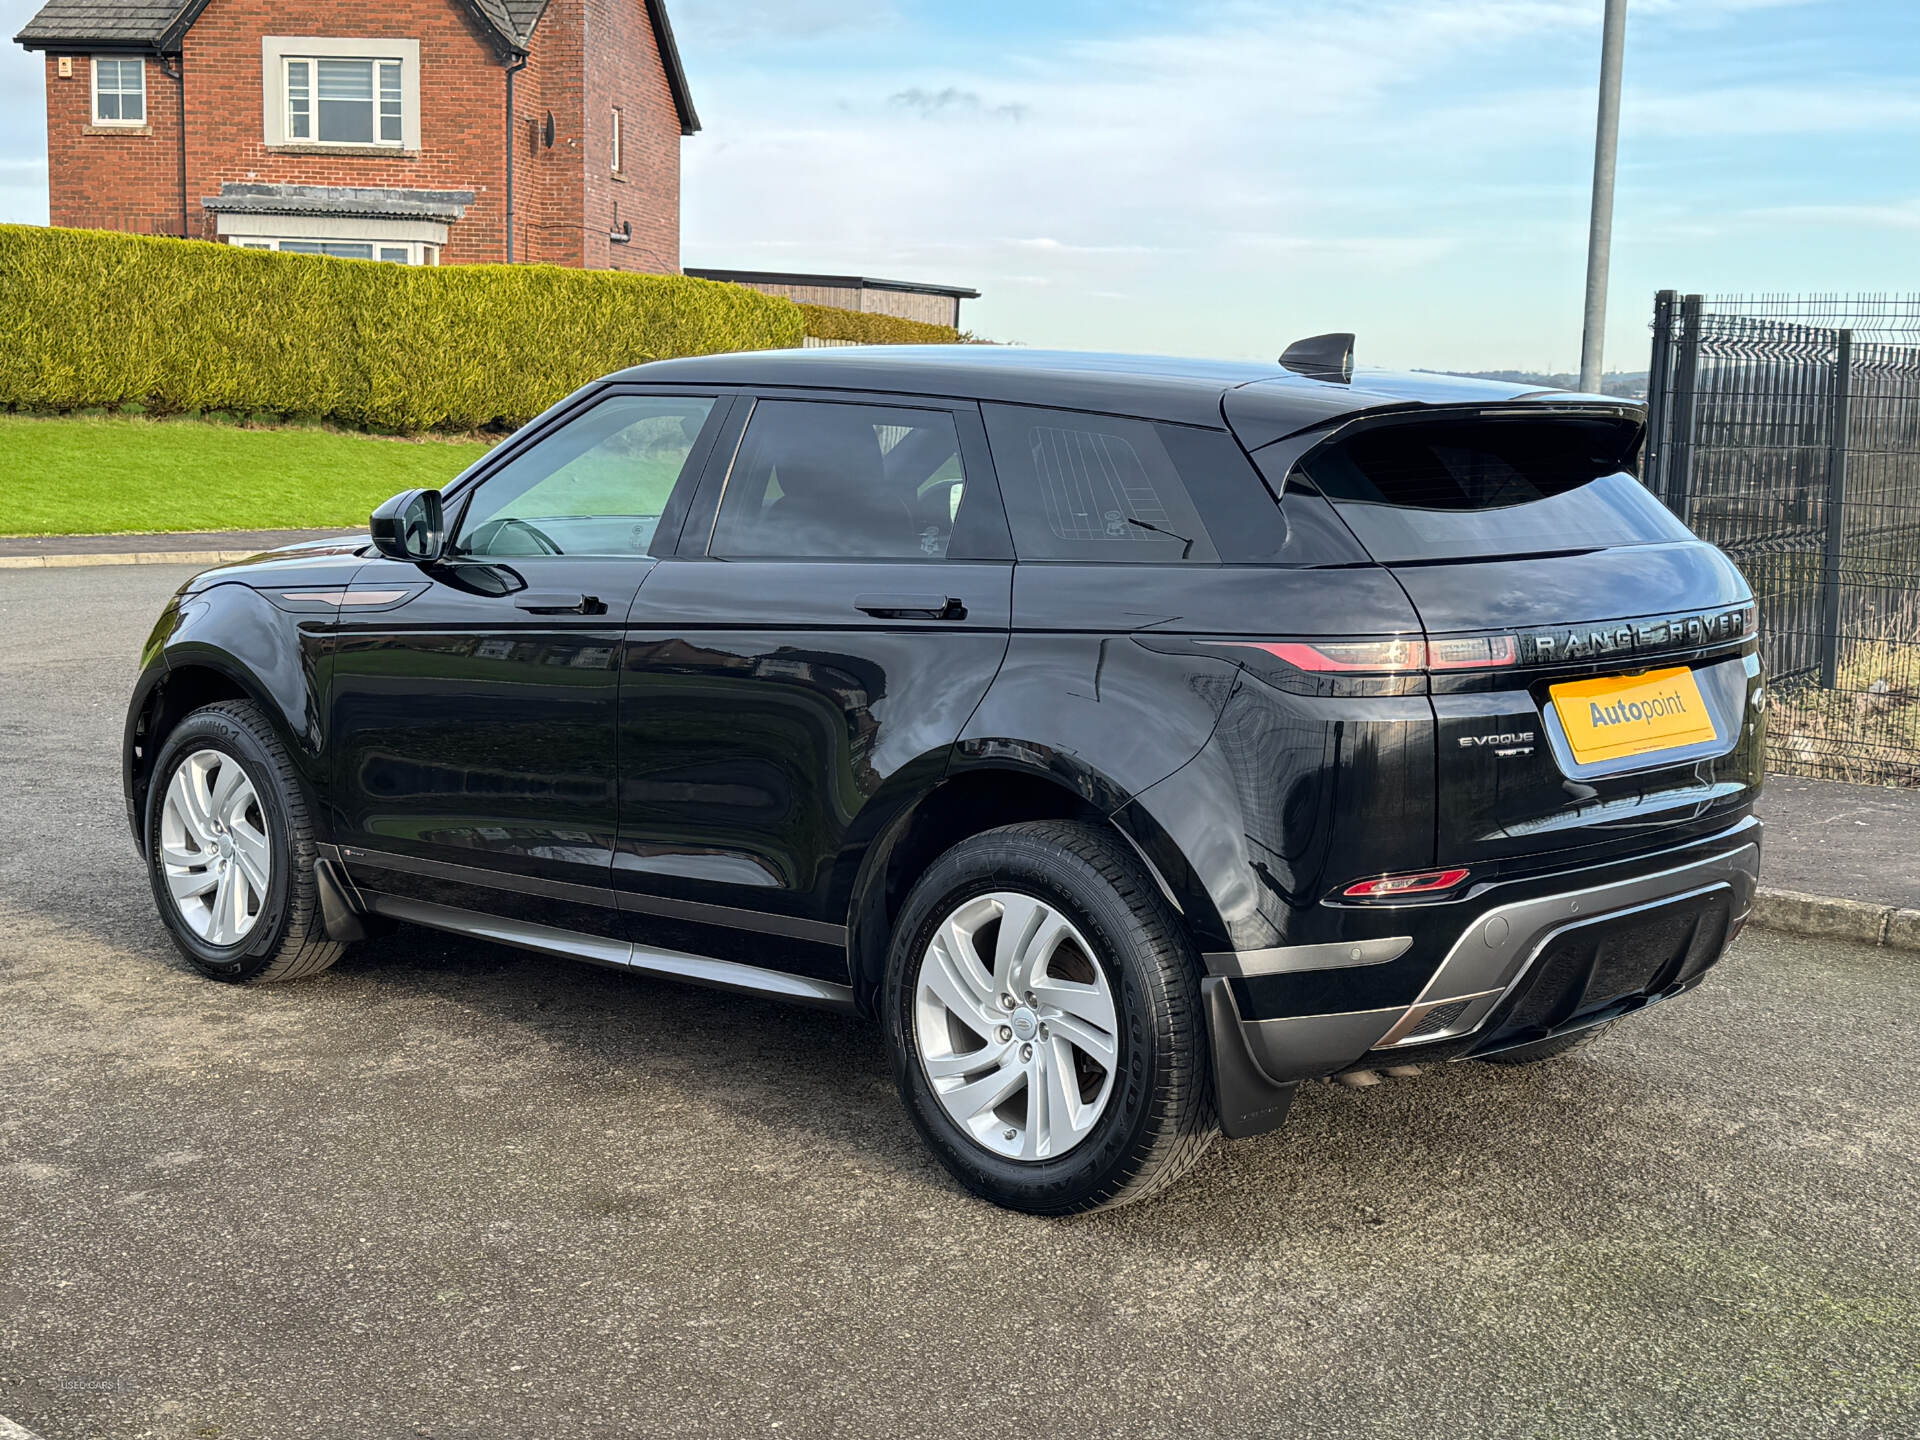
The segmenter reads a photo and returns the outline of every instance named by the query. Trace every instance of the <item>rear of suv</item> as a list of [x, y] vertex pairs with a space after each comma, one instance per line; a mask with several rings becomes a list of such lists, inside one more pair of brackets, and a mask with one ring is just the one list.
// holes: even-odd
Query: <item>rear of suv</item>
[[161, 617], [128, 715], [128, 811], [175, 942], [208, 975], [246, 982], [312, 973], [373, 928], [401, 921], [694, 982], [864, 1013], [885, 1025], [898, 1089], [920, 1133], [961, 1183], [1004, 1206], [1057, 1215], [1139, 1199], [1183, 1174], [1211, 1140], [1279, 1126], [1301, 1082], [1365, 1067], [1438, 1059], [1547, 1060], [1699, 982], [1747, 916], [1758, 872], [1763, 706], [1751, 594], [1731, 563], [1676, 522], [1634, 479], [1642, 414], [1616, 401], [1316, 364], [1287, 367], [935, 347], [712, 357], [637, 367], [571, 396], [445, 490], [402, 494], [374, 515], [371, 542], [294, 548], [196, 577]]

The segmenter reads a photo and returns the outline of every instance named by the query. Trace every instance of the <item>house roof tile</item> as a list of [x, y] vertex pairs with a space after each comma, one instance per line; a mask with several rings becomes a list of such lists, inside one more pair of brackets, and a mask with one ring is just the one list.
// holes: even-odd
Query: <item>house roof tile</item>
[[547, 4], [547, 0], [495, 0], [505, 9], [517, 32], [524, 39], [530, 37]]
[[475, 200], [474, 192], [225, 182], [219, 196], [202, 198], [202, 206], [210, 212], [229, 214], [247, 214], [416, 218], [451, 223], [460, 219]]
[[517, 48], [525, 49], [531, 38], [549, 0], [468, 0], [469, 5], [492, 27], [499, 36]]
[[120, 45], [143, 49], [156, 48], [186, 11], [194, 7], [190, 0], [48, 0], [15, 38], [17, 42], [33, 50], [69, 43]]

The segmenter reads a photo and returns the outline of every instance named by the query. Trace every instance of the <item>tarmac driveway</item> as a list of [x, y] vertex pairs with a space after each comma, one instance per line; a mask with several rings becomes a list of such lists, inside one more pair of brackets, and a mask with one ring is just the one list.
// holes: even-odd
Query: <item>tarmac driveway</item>
[[1362, 1092], [1309, 1086], [1284, 1133], [1216, 1150], [1162, 1201], [1064, 1224], [999, 1213], [956, 1190], [921, 1150], [891, 1092], [878, 1032], [859, 1023], [410, 931], [362, 949], [320, 979], [277, 989], [230, 989], [189, 976], [162, 937], [121, 817], [116, 748], [136, 648], [180, 568], [0, 572], [0, 1413], [53, 1440], [87, 1437], [624, 1437], [653, 1435], [1783, 1436], [1920, 1434], [1920, 1089], [1914, 1066], [1920, 956], [1750, 934], [1700, 991], [1561, 1063], [1522, 1071], [1460, 1064]]

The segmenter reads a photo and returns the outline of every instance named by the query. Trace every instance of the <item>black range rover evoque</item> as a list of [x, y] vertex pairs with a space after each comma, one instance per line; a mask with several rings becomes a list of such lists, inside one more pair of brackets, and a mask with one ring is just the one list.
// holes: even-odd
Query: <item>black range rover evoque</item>
[[182, 952], [209, 977], [258, 983], [313, 974], [392, 921], [867, 1015], [884, 1024], [901, 1095], [919, 1131], [963, 1185], [1005, 1206], [1054, 1215], [1137, 1200], [1179, 1177], [1212, 1139], [1277, 1127], [1301, 1082], [1363, 1067], [1445, 1059], [1543, 1061], [1698, 983], [1749, 913], [1758, 869], [1763, 707], [1751, 592], [1732, 564], [1666, 512], [1634, 478], [1642, 412], [1599, 398], [1353, 370], [1342, 343], [1306, 343], [1278, 367], [964, 347], [743, 354], [649, 364], [587, 385], [438, 492], [407, 492], [376, 511], [368, 541], [301, 545], [200, 574], [167, 606], [148, 644], [125, 730], [126, 804], [162, 916]]

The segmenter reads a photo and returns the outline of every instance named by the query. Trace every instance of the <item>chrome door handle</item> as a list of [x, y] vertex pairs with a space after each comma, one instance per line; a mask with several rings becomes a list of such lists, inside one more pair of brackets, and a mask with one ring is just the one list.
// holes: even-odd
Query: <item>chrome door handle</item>
[[578, 594], [569, 595], [544, 592], [526, 592], [515, 598], [516, 607], [534, 614], [563, 614], [602, 615], [607, 613], [607, 606], [598, 597]]
[[959, 598], [945, 596], [917, 594], [866, 594], [855, 597], [855, 608], [876, 618], [909, 618], [939, 620], [961, 620], [967, 618], [967, 608]]

